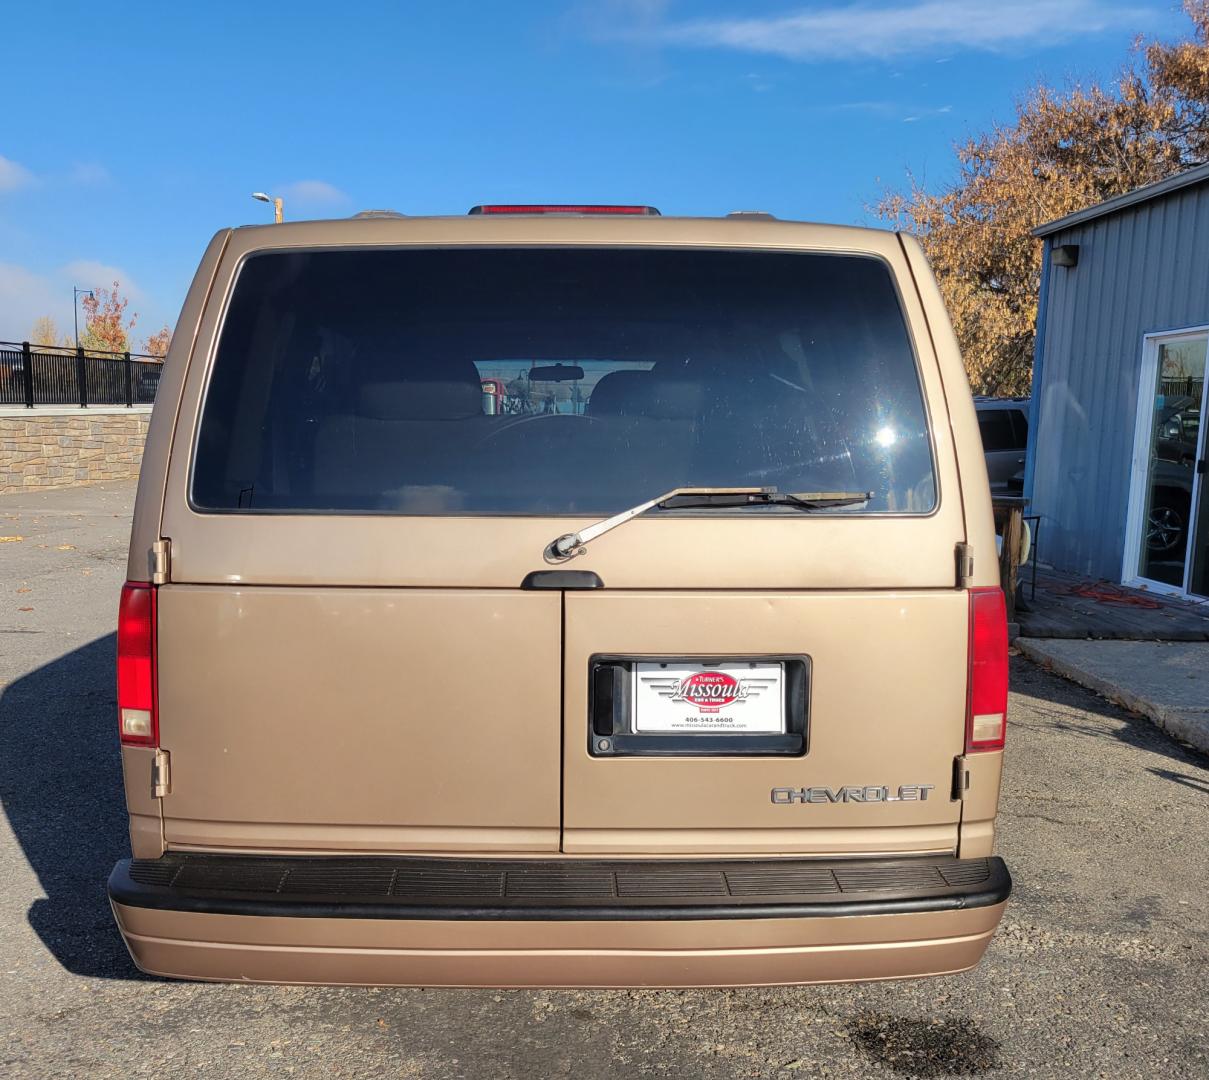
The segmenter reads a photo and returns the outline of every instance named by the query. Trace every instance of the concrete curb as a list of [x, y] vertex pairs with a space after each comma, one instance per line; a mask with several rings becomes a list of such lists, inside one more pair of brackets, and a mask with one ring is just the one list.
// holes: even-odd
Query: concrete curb
[[1091, 690], [1110, 701], [1146, 717], [1171, 736], [1190, 745], [1202, 753], [1209, 754], [1209, 701], [1202, 707], [1188, 707], [1169, 704], [1154, 700], [1147, 692], [1127, 686], [1124, 668], [1115, 668], [1112, 675], [1096, 669], [1100, 666], [1069, 654], [1072, 646], [1088, 646], [1101, 650], [1105, 646], [1143, 644], [1130, 642], [1086, 641], [1018, 638], [1013, 643], [1020, 653], [1042, 666]]

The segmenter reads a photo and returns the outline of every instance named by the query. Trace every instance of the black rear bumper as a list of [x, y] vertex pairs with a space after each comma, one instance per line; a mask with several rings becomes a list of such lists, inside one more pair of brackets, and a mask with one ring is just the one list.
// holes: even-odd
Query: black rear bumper
[[512, 860], [376, 856], [275, 856], [169, 853], [156, 860], [121, 860], [107, 883], [111, 901], [128, 907], [219, 914], [306, 918], [530, 920], [671, 920], [834, 917], [944, 911], [993, 906], [1008, 899], [1012, 882], [1003, 860], [997, 857], [960, 860], [950, 855], [857, 859], [608, 860], [563, 858]]

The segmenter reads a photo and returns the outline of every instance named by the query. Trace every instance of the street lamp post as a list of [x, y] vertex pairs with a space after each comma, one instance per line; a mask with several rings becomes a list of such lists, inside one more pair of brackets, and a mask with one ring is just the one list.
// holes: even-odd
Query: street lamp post
[[271, 196], [264, 192], [253, 192], [252, 197], [257, 200], [272, 204], [274, 208], [274, 213], [275, 223], [279, 224], [283, 222], [283, 198]]
[[73, 286], [73, 315], [75, 346], [78, 351], [79, 347], [78, 316], [78, 300], [81, 295], [85, 295], [95, 299], [95, 294], [93, 289], [82, 289]]

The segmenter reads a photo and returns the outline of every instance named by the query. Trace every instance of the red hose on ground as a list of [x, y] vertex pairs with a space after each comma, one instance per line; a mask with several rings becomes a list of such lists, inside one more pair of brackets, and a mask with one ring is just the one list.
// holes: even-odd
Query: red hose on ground
[[1052, 592], [1078, 596], [1100, 603], [1125, 605], [1148, 609], [1158, 609], [1162, 607], [1161, 602], [1134, 590], [1126, 590], [1119, 586], [1106, 582], [1097, 582], [1051, 587]]

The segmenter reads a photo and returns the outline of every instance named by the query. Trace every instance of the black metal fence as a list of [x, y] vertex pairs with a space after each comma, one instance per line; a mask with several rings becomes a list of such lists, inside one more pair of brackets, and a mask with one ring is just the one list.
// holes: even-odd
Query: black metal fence
[[84, 407], [91, 405], [148, 405], [154, 402], [163, 364], [162, 358], [140, 354], [99, 352], [92, 350], [36, 346], [27, 343], [0, 342], [0, 406], [73, 405]]

